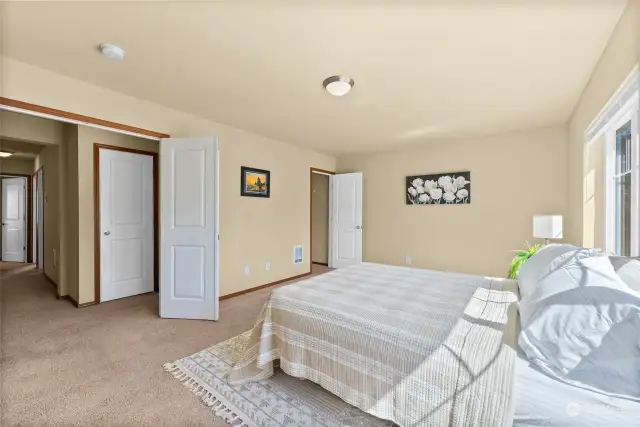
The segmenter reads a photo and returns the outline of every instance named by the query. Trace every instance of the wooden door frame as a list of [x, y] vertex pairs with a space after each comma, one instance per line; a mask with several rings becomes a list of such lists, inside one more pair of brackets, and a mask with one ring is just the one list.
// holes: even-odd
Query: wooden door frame
[[[310, 269], [309, 273], [313, 272], [312, 271], [312, 264], [314, 264], [312, 256], [313, 246], [313, 206], [313, 177], [314, 173], [331, 176], [336, 174], [335, 172], [317, 168], [311, 167], [310, 170], [310, 205], [309, 218], [310, 229], [309, 231], [310, 235], [309, 256], [310, 265]], [[329, 186], [329, 197], [331, 197], [331, 186]], [[320, 265], [325, 265], [320, 263], [316, 263]], [[329, 236], [328, 236], [328, 242], [330, 241]], [[330, 231], [328, 229], [328, 234]]]
[[93, 162], [94, 190], [94, 291], [95, 295], [93, 304], [101, 304], [101, 231], [100, 192], [100, 149], [104, 149], [152, 156], [153, 162], [153, 215], [154, 237], [154, 291], [159, 292], [159, 197], [159, 178], [158, 174], [159, 170], [159, 153], [155, 152], [127, 148], [97, 143], [94, 143]]
[[[32, 175], [28, 174], [3, 173], [0, 174], [2, 177], [16, 178], [20, 177], [25, 178], [26, 184], [26, 192], [25, 196], [26, 202], [26, 215], [27, 219], [26, 224], [27, 229], [26, 244], [25, 263], [32, 263], [32, 246], [33, 232], [32, 228], [33, 222], [32, 199]], [[0, 251], [3, 251], [2, 242], [0, 242]], [[2, 197], [1, 193], [0, 197]]]

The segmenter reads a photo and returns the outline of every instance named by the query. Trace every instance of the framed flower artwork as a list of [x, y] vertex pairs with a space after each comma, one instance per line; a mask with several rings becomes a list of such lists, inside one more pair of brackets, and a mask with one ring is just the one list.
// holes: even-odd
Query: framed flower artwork
[[471, 186], [470, 171], [459, 172], [425, 175], [407, 176], [405, 185], [406, 201], [406, 205], [447, 204], [469, 204], [471, 201]]

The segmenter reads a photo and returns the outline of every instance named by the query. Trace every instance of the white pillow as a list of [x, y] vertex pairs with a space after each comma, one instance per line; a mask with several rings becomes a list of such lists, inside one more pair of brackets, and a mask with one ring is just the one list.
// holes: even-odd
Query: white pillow
[[612, 395], [640, 401], [640, 307], [640, 295], [630, 290], [616, 274], [608, 258], [599, 256], [585, 256], [589, 251], [577, 250], [559, 256], [549, 264], [549, 269], [543, 273], [533, 292], [522, 300], [520, 305], [522, 327], [518, 343], [532, 364], [549, 375], [573, 385]]
[[640, 261], [635, 260], [631, 260], [618, 269], [617, 273], [623, 282], [633, 290], [640, 293]]
[[558, 257], [563, 254], [581, 249], [581, 248], [568, 244], [551, 244], [543, 247], [523, 264], [520, 269], [518, 276], [519, 289], [521, 298], [524, 298], [532, 294], [541, 275], [548, 269], [551, 262]]

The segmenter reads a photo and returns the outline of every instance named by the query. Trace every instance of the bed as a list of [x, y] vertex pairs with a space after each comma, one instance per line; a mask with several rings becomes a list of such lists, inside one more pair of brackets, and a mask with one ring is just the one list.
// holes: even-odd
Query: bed
[[365, 263], [342, 269], [274, 290], [252, 330], [252, 335], [241, 359], [232, 369], [228, 380], [233, 384], [259, 380], [271, 376], [276, 362], [288, 375], [313, 381], [344, 400], [368, 413], [402, 426], [573, 427], [640, 427], [640, 402], [609, 396], [561, 382], [535, 368], [518, 348], [519, 320], [517, 305], [519, 290], [518, 282], [511, 280]]
[[367, 263], [335, 271], [274, 290], [259, 316], [244, 354], [231, 371], [229, 378], [231, 385], [260, 380], [273, 374], [275, 360], [287, 374], [315, 382], [344, 400], [368, 413], [404, 426], [486, 426], [497, 427], [510, 425], [513, 407], [512, 393], [515, 349], [504, 344], [504, 335], [509, 329], [509, 318], [514, 319], [516, 296], [503, 287], [515, 282], [502, 279]]

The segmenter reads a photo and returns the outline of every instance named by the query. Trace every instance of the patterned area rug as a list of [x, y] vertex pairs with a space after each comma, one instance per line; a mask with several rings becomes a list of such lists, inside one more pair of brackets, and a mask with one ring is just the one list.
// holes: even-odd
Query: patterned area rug
[[202, 397], [203, 402], [231, 425], [238, 427], [292, 427], [296, 426], [315, 427], [392, 427], [393, 423], [376, 418], [348, 404], [312, 382], [291, 377], [278, 369], [272, 377], [263, 381], [233, 387], [227, 384], [227, 375], [236, 357], [241, 355], [249, 336], [248, 332], [172, 363], [165, 364], [164, 368], [185, 385], [189, 390]]

